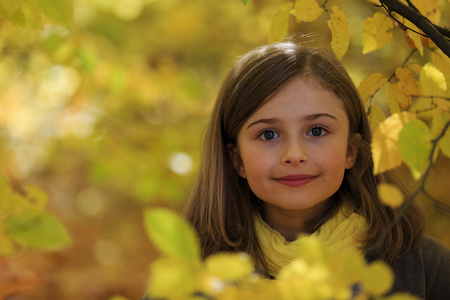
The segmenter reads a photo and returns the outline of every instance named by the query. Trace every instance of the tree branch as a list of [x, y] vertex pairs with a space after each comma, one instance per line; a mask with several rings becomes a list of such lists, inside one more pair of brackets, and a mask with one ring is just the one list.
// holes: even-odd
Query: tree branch
[[450, 58], [450, 42], [446, 38], [450, 38], [450, 31], [432, 24], [430, 20], [417, 11], [410, 7], [405, 5], [397, 0], [379, 0], [383, 7], [387, 8], [389, 14], [395, 12], [410, 21], [425, 33], [427, 37], [431, 39], [436, 45], [438, 47]]
[[428, 159], [429, 163], [420, 183], [419, 187], [407, 198], [401, 207], [400, 207], [396, 216], [387, 226], [385, 234], [395, 226], [399, 222], [406, 212], [406, 211], [418, 195], [422, 193], [428, 197], [433, 203], [435, 207], [440, 212], [450, 217], [450, 206], [437, 200], [430, 195], [426, 190], [425, 186], [431, 170], [433, 166], [433, 159], [437, 150], [438, 145], [439, 141], [443, 138], [446, 132], [450, 127], [450, 120], [445, 125], [441, 132], [432, 142], [432, 148]]

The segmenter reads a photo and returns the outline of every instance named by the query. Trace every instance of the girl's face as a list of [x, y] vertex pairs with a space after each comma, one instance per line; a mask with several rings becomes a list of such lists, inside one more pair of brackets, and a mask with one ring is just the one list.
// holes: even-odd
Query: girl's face
[[320, 205], [338, 190], [343, 180], [345, 169], [349, 169], [354, 165], [357, 153], [357, 147], [348, 144], [349, 136], [349, 123], [343, 101], [336, 97], [332, 92], [322, 89], [318, 83], [312, 79], [297, 77], [288, 82], [284, 87], [267, 102], [252, 114], [240, 130], [237, 137], [237, 147], [233, 149], [232, 154], [233, 161], [240, 176], [247, 179], [248, 183], [254, 194], [266, 204], [265, 209], [268, 214], [269, 210], [288, 211], [306, 211], [313, 213], [315, 209], [320, 210]]

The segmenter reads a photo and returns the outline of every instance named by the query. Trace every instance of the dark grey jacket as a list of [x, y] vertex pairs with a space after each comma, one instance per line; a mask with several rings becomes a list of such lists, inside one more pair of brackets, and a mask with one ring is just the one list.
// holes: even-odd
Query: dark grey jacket
[[425, 236], [418, 248], [410, 250], [406, 255], [394, 261], [391, 265], [395, 274], [395, 280], [392, 292], [409, 292], [423, 299], [437, 300], [441, 299], [445, 300], [450, 299], [450, 250], [433, 238], [429, 236]]

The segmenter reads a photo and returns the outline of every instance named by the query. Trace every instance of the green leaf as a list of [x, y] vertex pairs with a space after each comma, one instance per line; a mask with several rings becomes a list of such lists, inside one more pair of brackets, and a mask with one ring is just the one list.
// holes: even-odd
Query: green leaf
[[45, 16], [46, 16], [51, 20], [59, 24], [69, 28], [71, 27], [73, 19], [73, 5], [72, 0], [56, 0], [58, 1], [50, 0], [37, 0], [36, 2], [39, 8]]
[[413, 175], [416, 180], [420, 178], [425, 170], [426, 166], [427, 166], [430, 153], [432, 147], [431, 140], [431, 134], [427, 125], [422, 121], [418, 119], [414, 119], [405, 124], [399, 134], [398, 146], [403, 159], [409, 167]]
[[249, 0], [242, 0], [242, 1], [244, 4], [245, 5], [251, 1]]
[[9, 234], [16, 244], [24, 248], [47, 250], [56, 250], [62, 248], [71, 244], [71, 239], [67, 231], [58, 219], [52, 215], [47, 213], [40, 213], [31, 211], [21, 213], [12, 215], [4, 220], [5, 231]]
[[145, 227], [150, 239], [161, 252], [170, 257], [178, 258], [190, 262], [197, 262], [200, 258], [200, 247], [197, 236], [194, 230], [186, 221], [176, 214], [167, 209], [162, 208], [148, 209], [144, 213], [144, 217]]
[[48, 200], [48, 196], [44, 191], [37, 187], [32, 185], [28, 185], [24, 187], [26, 192], [26, 196], [31, 205], [35, 208], [42, 210], [47, 206]]

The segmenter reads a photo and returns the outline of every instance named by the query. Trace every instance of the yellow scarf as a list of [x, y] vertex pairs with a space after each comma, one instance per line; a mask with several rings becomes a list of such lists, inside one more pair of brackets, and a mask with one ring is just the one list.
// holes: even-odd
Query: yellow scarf
[[[357, 238], [364, 232], [367, 227], [365, 219], [361, 216], [353, 212], [352, 208], [348, 205], [343, 205], [336, 215], [321, 226], [319, 230], [310, 235], [315, 237], [322, 241], [334, 253], [340, 252], [345, 249], [352, 248], [359, 250], [360, 243]], [[298, 247], [298, 240], [290, 242], [286, 241], [284, 237], [262, 220], [259, 214], [255, 216], [255, 228], [258, 240], [267, 263], [270, 275], [275, 276], [284, 265], [298, 256], [299, 252]]]

